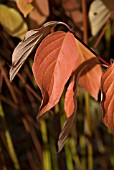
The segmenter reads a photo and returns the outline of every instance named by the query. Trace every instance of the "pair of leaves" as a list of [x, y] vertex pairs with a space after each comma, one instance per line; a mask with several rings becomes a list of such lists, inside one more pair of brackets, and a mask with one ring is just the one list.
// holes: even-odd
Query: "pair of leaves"
[[[49, 15], [49, 7], [48, 0], [33, 0], [35, 1], [31, 0], [16, 0], [16, 2], [17, 6], [20, 11], [24, 16], [25, 17], [27, 17], [27, 14], [29, 19], [30, 19], [30, 26], [35, 28], [35, 27], [37, 24], [37, 27], [43, 23], [44, 23], [44, 22], [47, 18]], [[36, 22], [36, 25], [33, 25], [35, 24]]]
[[26, 33], [28, 29], [27, 25], [24, 21], [22, 17], [19, 13], [19, 12], [14, 9], [1, 4], [0, 5], [0, 23], [3, 27], [8, 33], [9, 35], [20, 38], [22, 40], [24, 38], [25, 34]]
[[[33, 65], [33, 72], [37, 83], [39, 87], [42, 92], [43, 99], [41, 107], [39, 112], [39, 116], [41, 115], [52, 108], [52, 107], [56, 105], [60, 99], [62, 93], [65, 85], [71, 75], [74, 71], [78, 73], [81, 70], [87, 65], [87, 67], [83, 70], [83, 74], [81, 78], [80, 79], [80, 84], [97, 100], [98, 93], [100, 88], [100, 83], [102, 72], [100, 66], [98, 65], [94, 68], [95, 67], [92, 67], [99, 63], [97, 59], [93, 53], [87, 49], [79, 41], [75, 39], [72, 33], [67, 33], [60, 31], [62, 32], [58, 32], [48, 35], [41, 43], [36, 52]], [[67, 114], [69, 115], [73, 112], [71, 111], [72, 112]], [[69, 87], [71, 90], [72, 85], [71, 87]], [[88, 63], [86, 62], [89, 61]]]

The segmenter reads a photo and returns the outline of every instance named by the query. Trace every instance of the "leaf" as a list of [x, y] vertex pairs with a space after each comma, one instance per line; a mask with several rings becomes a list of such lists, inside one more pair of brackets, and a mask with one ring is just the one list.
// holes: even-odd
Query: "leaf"
[[79, 80], [79, 84], [85, 88], [93, 98], [97, 100], [98, 96], [98, 93], [100, 89], [100, 85], [102, 73], [101, 66], [100, 67], [99, 62], [96, 56], [80, 42], [76, 39], [76, 44], [78, 52], [78, 58], [75, 64], [75, 68], [74, 70], [78, 72], [79, 72], [79, 70], [83, 68], [86, 64], [88, 66], [83, 70], [82, 75]]
[[68, 117], [64, 124], [63, 128], [59, 136], [58, 143], [58, 153], [61, 151], [64, 146], [65, 142], [67, 138], [67, 137], [71, 131], [73, 125], [74, 119], [75, 121], [76, 112], [75, 111], [69, 116], [71, 117]]
[[112, 131], [112, 132], [114, 136], [114, 63], [112, 64], [108, 67], [108, 68], [103, 74], [101, 81], [101, 90], [103, 97], [102, 102], [101, 100], [101, 104], [103, 111], [103, 121], [106, 126]]
[[24, 16], [25, 17], [30, 13], [33, 8], [33, 6], [30, 2], [29, 4], [26, 0], [16, 0], [16, 2], [17, 6]]
[[[59, 136], [58, 143], [58, 151], [59, 153], [62, 149], [65, 143], [65, 141], [71, 130], [76, 116], [77, 106], [77, 98], [76, 100], [77, 86], [78, 82], [83, 70], [88, 66], [86, 65], [84, 65], [77, 73], [76, 71], [74, 77], [73, 75], [73, 80], [70, 84], [66, 93], [65, 106], [66, 104], [65, 109], [67, 118], [61, 131]], [[70, 102], [69, 102], [67, 97], [69, 97]], [[68, 102], [68, 107], [67, 105]]]
[[74, 110], [74, 88], [73, 90], [74, 86], [74, 79], [69, 85], [66, 92], [65, 97], [64, 107], [67, 118], [70, 117]]
[[91, 28], [91, 32], [93, 36], [96, 36], [106, 22], [110, 16], [111, 14], [111, 12], [107, 7], [102, 1], [103, 0], [96, 0], [92, 2], [90, 6], [89, 13], [89, 19]]
[[30, 13], [29, 16], [30, 19], [34, 21], [37, 25], [42, 25], [46, 20], [49, 15], [49, 7], [48, 0], [34, 0], [33, 3], [34, 8], [33, 9]]
[[44, 24], [41, 28], [32, 30], [27, 32], [27, 34], [25, 36], [24, 40], [18, 44], [14, 51], [12, 55], [12, 66], [10, 70], [10, 81], [12, 81], [17, 73], [18, 73], [19, 69], [21, 68], [25, 61], [36, 46], [50, 31], [51, 27], [55, 26], [60, 23], [56, 21], [50, 21], [52, 22], [48, 22]]
[[83, 23], [82, 20], [82, 14], [80, 10], [79, 5], [77, 1], [78, 0], [69, 0], [71, 1], [67, 0], [62, 0], [62, 5], [65, 11], [66, 15], [70, 17], [79, 27], [80, 25], [81, 30], [82, 28]]
[[19, 12], [12, 8], [10, 8], [4, 5], [0, 4], [0, 23], [6, 31], [7, 31], [9, 35], [20, 38], [21, 39], [23, 39], [25, 34], [26, 33], [28, 29], [27, 25], [24, 21]]
[[49, 110], [59, 102], [62, 93], [65, 85], [71, 75], [72, 71], [73, 71], [74, 65], [77, 59], [77, 53], [74, 35], [69, 32], [67, 33], [60, 31], [56, 32], [49, 35], [42, 41], [36, 52], [35, 59], [34, 57], [33, 70], [34, 76], [39, 87], [42, 93], [43, 99], [41, 107], [39, 113], [38, 117], [45, 113], [45, 112]]

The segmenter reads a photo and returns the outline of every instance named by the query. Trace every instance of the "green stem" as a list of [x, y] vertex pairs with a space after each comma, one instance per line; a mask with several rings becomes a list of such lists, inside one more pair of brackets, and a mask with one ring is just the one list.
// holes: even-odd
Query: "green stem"
[[7, 126], [6, 119], [5, 121], [5, 116], [1, 103], [0, 104], [0, 117], [2, 118], [5, 134], [5, 136], [6, 140], [9, 153], [14, 164], [14, 166], [16, 170], [20, 170], [21, 169], [19, 164], [15, 150], [13, 144], [10, 134], [9, 130]]
[[48, 137], [47, 132], [46, 128], [47, 130], [46, 124], [44, 119], [42, 119], [40, 120], [41, 128], [42, 138], [44, 145], [46, 148], [44, 148], [43, 153], [43, 162], [44, 170], [52, 170], [51, 163], [51, 156], [50, 152], [48, 148]]
[[[65, 149], [66, 161], [67, 170], [73, 170], [74, 169], [73, 166], [72, 158], [71, 151], [69, 147], [69, 139], [67, 139], [64, 146]], [[61, 127], [62, 127], [65, 121], [65, 117], [63, 114], [60, 119]]]
[[89, 138], [88, 140], [88, 170], [93, 170], [93, 147], [91, 141], [89, 139], [91, 139], [92, 135], [92, 126], [91, 121], [90, 106], [90, 101], [88, 92], [86, 92], [85, 95], [85, 99], [86, 113], [86, 117], [87, 121], [84, 123], [86, 123], [87, 131], [88, 132], [86, 132]]
[[81, 134], [80, 136], [80, 140], [79, 138], [80, 142], [79, 140], [81, 151], [80, 150], [81, 153], [81, 162], [82, 170], [86, 170], [86, 141], [85, 136]]

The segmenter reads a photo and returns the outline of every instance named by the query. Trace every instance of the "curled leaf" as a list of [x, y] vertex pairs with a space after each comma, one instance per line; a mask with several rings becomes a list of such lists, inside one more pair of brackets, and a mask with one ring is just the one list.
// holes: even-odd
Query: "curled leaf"
[[1, 4], [0, 5], [0, 23], [3, 27], [8, 33], [9, 35], [20, 38], [21, 39], [23, 39], [28, 29], [27, 25], [24, 21], [22, 17], [19, 12], [14, 9]]
[[17, 73], [18, 73], [19, 69], [21, 68], [25, 61], [36, 46], [50, 31], [51, 27], [55, 26], [60, 23], [56, 21], [50, 21], [52, 22], [48, 22], [44, 24], [41, 28], [32, 30], [27, 32], [27, 34], [25, 36], [24, 40], [18, 44], [14, 51], [12, 55], [12, 66], [10, 70], [10, 81], [12, 81]]
[[[58, 143], [58, 151], [59, 153], [62, 149], [65, 143], [65, 141], [71, 130], [76, 116], [77, 106], [77, 102], [76, 95], [77, 85], [80, 77], [83, 71], [87, 66], [88, 65], [84, 65], [78, 72], [76, 72], [73, 78], [73, 80], [70, 84], [66, 93], [65, 105], [65, 109], [67, 118], [61, 131], [59, 136]], [[68, 98], [69, 96], [69, 100], [68, 102]], [[68, 107], [67, 105], [68, 103]]]
[[103, 111], [103, 121], [106, 126], [112, 131], [112, 132], [114, 136], [114, 63], [112, 64], [110, 64], [112, 65], [108, 67], [108, 68], [104, 73], [102, 77], [101, 82], [102, 98], [103, 96], [101, 103], [101, 104]]
[[76, 112], [75, 111], [70, 115], [72, 116], [68, 117], [64, 124], [63, 128], [59, 136], [58, 143], [58, 152], [60, 152], [64, 146], [66, 140], [68, 135], [71, 131], [73, 124], [74, 121], [76, 116]]
[[71, 75], [72, 71], [73, 71], [74, 65], [77, 59], [77, 52], [76, 48], [75, 39], [72, 33], [69, 32], [67, 33], [60, 31], [58, 31], [47, 36], [41, 43], [36, 52], [33, 65], [33, 72], [37, 83], [42, 93], [43, 99], [41, 107], [38, 116], [40, 116], [44, 113], [49, 110], [59, 102], [62, 93], [65, 85]]

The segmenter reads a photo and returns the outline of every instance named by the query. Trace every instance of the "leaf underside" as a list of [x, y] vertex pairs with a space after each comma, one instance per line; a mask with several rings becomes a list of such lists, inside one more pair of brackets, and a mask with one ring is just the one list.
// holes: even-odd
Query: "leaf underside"
[[18, 44], [13, 53], [12, 58], [12, 66], [10, 70], [10, 81], [12, 81], [24, 63], [30, 54], [34, 49], [39, 42], [41, 42], [42, 39], [48, 34], [49, 34], [51, 27], [55, 26], [60, 23], [56, 21], [50, 21], [52, 22], [48, 22], [44, 24], [41, 28], [29, 31], [27, 33], [25, 36], [24, 40]]

